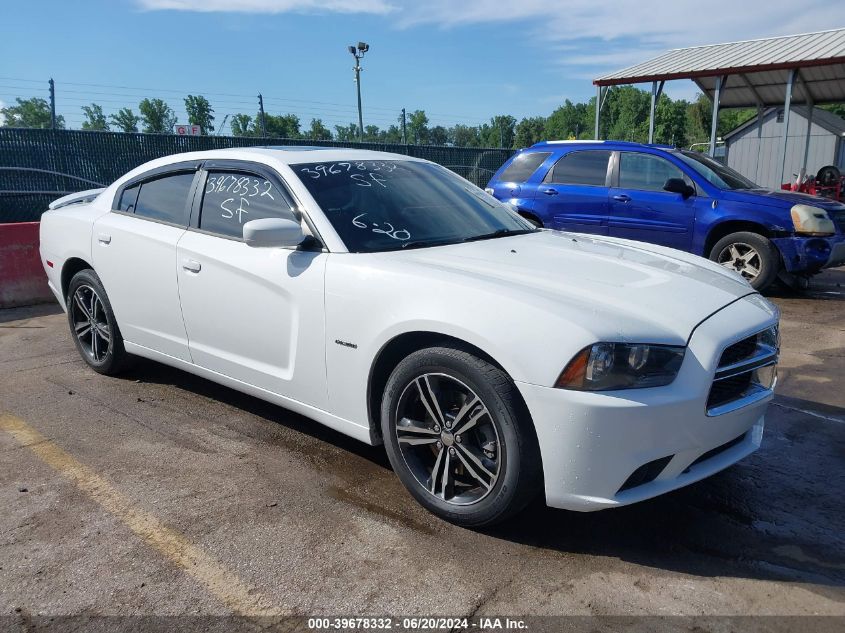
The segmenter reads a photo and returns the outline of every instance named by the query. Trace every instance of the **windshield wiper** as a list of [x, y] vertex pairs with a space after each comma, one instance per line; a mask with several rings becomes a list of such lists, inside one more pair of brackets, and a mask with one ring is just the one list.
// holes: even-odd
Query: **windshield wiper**
[[499, 229], [490, 233], [472, 236], [462, 239], [461, 242], [469, 242], [490, 239], [494, 239], [499, 237], [519, 235], [536, 232], [537, 229], [522, 229], [516, 230], [506, 229]]

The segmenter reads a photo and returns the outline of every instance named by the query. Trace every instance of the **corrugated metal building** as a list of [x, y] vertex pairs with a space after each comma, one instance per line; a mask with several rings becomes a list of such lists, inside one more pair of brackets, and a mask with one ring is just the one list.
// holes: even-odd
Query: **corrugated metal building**
[[[755, 117], [724, 136], [727, 164], [761, 186], [774, 189], [780, 188], [781, 147], [783, 134], [784, 108], [769, 108], [763, 113], [761, 126]], [[813, 112], [806, 168], [808, 174], [814, 174], [825, 165], [835, 165], [841, 169], [845, 166], [845, 120], [827, 111], [816, 108]], [[789, 125], [784, 173], [785, 180], [793, 180], [803, 165], [808, 121], [808, 109], [804, 107], [792, 107]]]

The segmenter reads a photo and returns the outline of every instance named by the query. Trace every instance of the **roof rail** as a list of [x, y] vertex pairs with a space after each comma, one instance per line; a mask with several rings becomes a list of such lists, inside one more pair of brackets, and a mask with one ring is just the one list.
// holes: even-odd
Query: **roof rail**
[[549, 145], [570, 144], [589, 144], [604, 143], [616, 145], [636, 147], [650, 147], [664, 149], [674, 149], [674, 145], [660, 144], [652, 144], [618, 140], [614, 140], [610, 139], [606, 140], [583, 139], [579, 140], [561, 140], [539, 141], [530, 147], [540, 147]]

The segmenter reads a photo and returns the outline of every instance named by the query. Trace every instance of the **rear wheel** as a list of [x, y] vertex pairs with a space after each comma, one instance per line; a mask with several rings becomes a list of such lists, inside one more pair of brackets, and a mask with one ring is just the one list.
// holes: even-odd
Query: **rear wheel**
[[757, 290], [763, 290], [772, 284], [777, 277], [780, 266], [780, 259], [776, 247], [765, 237], [756, 233], [748, 232], [738, 232], [726, 236], [718, 241], [711, 250], [710, 259], [729, 269], [735, 271], [748, 281]]
[[75, 274], [70, 282], [66, 299], [67, 313], [70, 330], [79, 353], [88, 365], [100, 374], [113, 375], [123, 370], [128, 363], [129, 357], [124, 348], [122, 338], [106, 293], [99, 278], [93, 270], [85, 269]]
[[405, 486], [422, 505], [442, 518], [460, 525], [479, 527], [500, 522], [522, 509], [541, 490], [541, 466], [538, 445], [530, 420], [513, 382], [502, 370], [466, 351], [450, 347], [436, 347], [418, 351], [405, 358], [392, 373], [386, 386], [382, 406], [382, 432], [391, 464]]

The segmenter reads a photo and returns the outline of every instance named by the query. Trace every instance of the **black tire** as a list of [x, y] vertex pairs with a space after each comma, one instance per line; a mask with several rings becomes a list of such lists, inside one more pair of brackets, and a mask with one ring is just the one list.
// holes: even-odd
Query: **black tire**
[[[764, 236], [751, 232], [743, 231], [730, 234], [722, 238], [714, 245], [709, 254], [710, 259], [736, 271], [749, 281], [755, 290], [762, 291], [771, 285], [777, 278], [781, 265], [779, 253], [771, 241]], [[731, 248], [735, 248], [734, 253], [739, 253], [746, 257], [748, 247], [757, 253], [752, 262], [759, 262], [759, 266], [752, 267], [759, 271], [753, 278], [744, 264], [734, 257], [732, 265], [728, 266], [731, 261]]]
[[[106, 292], [97, 274], [92, 269], [84, 269], [74, 275], [69, 284], [66, 300], [68, 322], [72, 337], [81, 357], [96, 372], [106, 375], [116, 375], [128, 367], [131, 357], [125, 350], [122, 337]], [[93, 323], [91, 317], [93, 305]], [[107, 346], [103, 352], [103, 344]]]
[[[381, 423], [384, 442], [391, 465], [405, 486], [421, 505], [445, 520], [467, 527], [484, 527], [503, 521], [521, 510], [542, 491], [542, 467], [538, 443], [530, 417], [514, 383], [504, 371], [465, 350], [449, 346], [422, 349], [408, 356], [393, 370], [386, 384], [381, 407]], [[419, 392], [430, 377], [435, 404], [443, 399], [444, 420], [459, 410], [459, 403], [450, 407], [445, 403], [463, 386], [481, 401], [458, 420], [452, 417], [454, 435], [446, 427], [437, 439], [438, 444], [409, 447], [407, 437], [430, 437], [425, 435], [403, 435], [404, 449], [400, 447], [399, 435], [407, 433], [408, 425], [398, 428], [400, 406], [425, 406]], [[420, 425], [440, 431], [431, 409], [417, 409], [422, 412]], [[443, 474], [451, 467], [454, 474], [448, 493], [446, 483], [442, 483], [442, 496], [428, 488], [450, 478]], [[416, 454], [409, 451], [421, 451], [423, 460], [434, 463], [428, 481], [422, 483], [426, 471]], [[474, 453], [492, 473], [495, 464], [495, 480], [484, 475], [477, 462], [471, 461]], [[449, 451], [450, 457], [443, 460], [438, 472], [439, 451]], [[478, 419], [474, 428], [463, 432], [463, 441], [459, 435], [472, 419]], [[468, 485], [475, 485], [478, 492], [472, 492]], [[482, 495], [476, 501], [470, 500], [475, 494]], [[406, 424], [409, 417], [401, 417]], [[489, 440], [495, 436], [495, 445]]]

